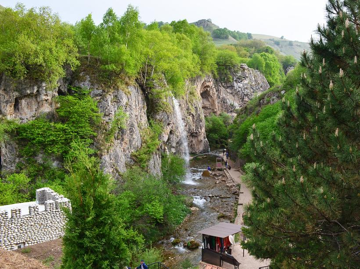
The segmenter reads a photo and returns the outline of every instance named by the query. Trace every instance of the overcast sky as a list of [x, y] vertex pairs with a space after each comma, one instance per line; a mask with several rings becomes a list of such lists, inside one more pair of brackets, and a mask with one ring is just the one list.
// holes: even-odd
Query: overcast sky
[[[125, 12], [128, 5], [130, 4], [138, 8], [140, 15], [140, 20], [146, 23], [157, 21], [170, 22], [174, 20], [181, 20], [185, 19], [189, 22], [194, 22], [201, 19], [211, 19], [213, 23], [222, 28], [226, 27], [231, 30], [237, 30], [243, 32], [272, 35], [278, 37], [284, 36], [287, 39], [308, 42], [318, 23], [323, 24], [325, 21], [325, 7], [328, 0], [219, 0], [215, 1], [211, 0], [119, 0], [115, 1], [107, 0], [24, 0], [20, 1], [28, 8], [33, 7], [49, 6], [53, 12], [57, 13], [62, 20], [73, 24], [92, 12], [95, 23], [100, 23], [103, 15], [110, 6], [120, 16]], [[0, 5], [13, 8], [17, 0], [0, 0]]]

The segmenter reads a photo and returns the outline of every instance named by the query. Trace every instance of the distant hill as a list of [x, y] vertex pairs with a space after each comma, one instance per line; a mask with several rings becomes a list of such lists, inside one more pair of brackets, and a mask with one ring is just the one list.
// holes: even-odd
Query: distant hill
[[200, 20], [196, 22], [192, 23], [193, 24], [199, 27], [202, 27], [204, 30], [210, 32], [211, 34], [213, 30], [220, 28], [220, 27], [212, 23], [211, 19], [203, 19], [201, 20]]
[[272, 36], [259, 34], [252, 34], [252, 35], [254, 39], [258, 39], [263, 41], [268, 45], [281, 52], [286, 55], [291, 55], [297, 59], [298, 60], [300, 60], [301, 54], [304, 50], [305, 50], [309, 51], [310, 47], [308, 43], [296, 41], [288, 40], [284, 38], [280, 38]]
[[[294, 41], [267, 35], [256, 34], [252, 34], [253, 39], [263, 40], [267, 45], [279, 51], [285, 55], [291, 55], [299, 60], [304, 49], [309, 51], [309, 45], [304, 42]], [[221, 28], [215, 24], [209, 19], [203, 19], [193, 23], [191, 23], [199, 27], [201, 27], [206, 31], [211, 33], [216, 29]], [[238, 41], [230, 36], [228, 39], [213, 38], [215, 45], [220, 46], [226, 44], [233, 44]]]
[[4, 7], [0, 5], [0, 11], [6, 9]]

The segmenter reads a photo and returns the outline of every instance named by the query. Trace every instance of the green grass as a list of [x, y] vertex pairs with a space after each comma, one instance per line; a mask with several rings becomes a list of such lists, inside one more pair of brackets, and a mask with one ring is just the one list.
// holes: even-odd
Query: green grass
[[214, 44], [217, 46], [232, 44], [236, 44], [237, 42], [236, 40], [232, 39], [223, 39], [213, 38]]
[[22, 250], [21, 248], [21, 253], [26, 254], [26, 253], [30, 253], [31, 252], [31, 248], [23, 248]]
[[51, 262], [53, 262], [55, 260], [53, 256], [52, 255], [48, 257], [44, 260], [43, 259], [43, 263], [47, 266], [49, 266]]
[[[252, 34], [254, 39], [262, 40], [263, 41], [268, 45], [286, 55], [290, 55], [294, 57], [298, 60], [300, 60], [301, 54], [302, 53], [304, 49], [309, 51], [309, 46], [307, 42], [294, 41], [280, 38], [268, 35], [256, 34]], [[290, 45], [291, 43], [292, 41], [292, 46]]]

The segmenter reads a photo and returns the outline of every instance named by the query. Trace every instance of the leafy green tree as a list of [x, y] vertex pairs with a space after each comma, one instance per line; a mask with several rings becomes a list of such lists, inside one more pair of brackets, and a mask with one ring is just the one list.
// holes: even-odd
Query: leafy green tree
[[167, 182], [172, 185], [175, 185], [181, 182], [184, 178], [186, 174], [185, 164], [185, 160], [182, 158], [178, 156], [173, 154], [168, 154], [170, 155], [163, 155], [162, 160], [162, 167], [161, 165], [162, 171], [163, 179]]
[[215, 29], [212, 33], [212, 36], [215, 38], [224, 39], [228, 39], [230, 35], [229, 34], [229, 30], [225, 28], [217, 28], [219, 29]]
[[40, 152], [47, 154], [64, 157], [70, 150], [70, 144], [74, 139], [78, 139], [90, 146], [96, 135], [95, 131], [101, 120], [101, 116], [98, 111], [96, 103], [90, 96], [85, 93], [84, 95], [79, 94], [63, 96], [59, 96], [59, 101], [60, 107], [56, 110], [57, 114], [57, 121], [52, 122], [44, 117], [42, 117], [24, 124], [18, 125], [15, 131], [15, 138], [22, 147], [21, 151], [22, 155], [31, 158], [35, 155]]
[[284, 72], [290, 67], [295, 67], [297, 63], [297, 61], [293, 56], [289, 55], [285, 56], [280, 56], [280, 58], [278, 57], [282, 65]]
[[75, 25], [76, 32], [77, 42], [79, 49], [80, 52], [86, 53], [88, 60], [88, 64], [90, 60], [92, 41], [95, 35], [96, 30], [96, 26], [92, 18], [92, 14], [89, 14], [86, 18], [81, 20], [80, 22]]
[[68, 197], [71, 201], [72, 209], [66, 211], [68, 220], [66, 224], [65, 234], [63, 238], [63, 259], [62, 268], [122, 268], [129, 263], [130, 257], [130, 253], [129, 248], [142, 245], [142, 237], [130, 229], [125, 229], [121, 218], [122, 212], [119, 211], [115, 203], [115, 196], [110, 193], [112, 189], [111, 179], [100, 170], [98, 161], [94, 157], [90, 157], [91, 151], [80, 143], [72, 143], [73, 150], [69, 156], [67, 167], [69, 170], [70, 174], [67, 178], [67, 189]]
[[229, 136], [227, 128], [223, 118], [219, 116], [214, 115], [210, 115], [212, 116], [206, 117], [206, 131], [208, 140], [211, 148], [222, 148], [227, 147], [228, 140]]
[[283, 69], [276, 56], [268, 53], [263, 52], [259, 54], [255, 53], [252, 58], [248, 63], [249, 67], [255, 68], [256, 69], [263, 73], [267, 80], [270, 85], [271, 86], [275, 86], [273, 85], [280, 84], [285, 78], [285, 77]]
[[64, 65], [68, 64], [71, 68], [75, 68], [78, 64], [77, 57], [77, 49], [74, 43], [74, 34], [70, 26], [61, 22], [57, 15], [52, 14], [50, 8], [29, 9], [27, 11], [23, 5], [17, 4], [15, 10], [6, 7], [0, 14], [0, 23], [1, 27], [0, 32], [0, 71], [13, 78], [18, 79], [36, 79], [47, 82], [49, 88], [55, 87], [58, 79], [65, 76]]
[[240, 59], [237, 54], [236, 52], [232, 51], [226, 49], [226, 50], [220, 49], [222, 50], [218, 50], [216, 61], [217, 67], [217, 75], [220, 79], [220, 80], [224, 82], [228, 82], [232, 80], [231, 73], [234, 68], [234, 67], [240, 63]]
[[11, 174], [13, 175], [9, 175], [6, 179], [0, 180], [0, 194], [1, 192], [0, 201], [0, 205], [6, 205], [10, 204], [26, 202], [29, 201], [29, 184], [30, 180], [26, 175], [22, 174]]
[[200, 71], [204, 74], [209, 74], [214, 71], [215, 71], [216, 67], [215, 61], [216, 57], [216, 48], [209, 33], [204, 31], [203, 28], [190, 24], [186, 20], [182, 20], [184, 21], [172, 22], [171, 24], [174, 33], [181, 33], [186, 35], [191, 40], [193, 53], [199, 58], [200, 62]]
[[167, 232], [171, 232], [176, 226], [180, 224], [188, 212], [182, 197], [173, 194], [173, 189], [168, 185], [169, 178], [156, 178], [136, 167], [132, 169], [128, 169], [123, 176], [125, 182], [118, 186], [117, 192], [119, 193], [117, 201], [117, 207], [122, 213], [123, 218], [126, 225], [133, 228], [143, 235], [147, 243], [152, 243]]
[[358, 27], [360, 3], [356, 1], [343, 1], [329, 0], [327, 7], [327, 26], [318, 26], [319, 40], [311, 42], [311, 54], [303, 53], [302, 64], [307, 70], [301, 76], [301, 82], [294, 95], [295, 105], [291, 105], [287, 99], [283, 99], [283, 111], [278, 124], [279, 135], [274, 134], [270, 140], [266, 140], [256, 128], [251, 133], [252, 157], [257, 161], [247, 165], [246, 181], [253, 190], [254, 201], [246, 208], [245, 223], [248, 227], [244, 229], [247, 239], [243, 244], [251, 254], [259, 258], [270, 258], [273, 268], [357, 268], [360, 262], [360, 219], [358, 210], [360, 202], [359, 147], [360, 143], [359, 127], [360, 95], [358, 63], [358, 50], [360, 43], [358, 36]]

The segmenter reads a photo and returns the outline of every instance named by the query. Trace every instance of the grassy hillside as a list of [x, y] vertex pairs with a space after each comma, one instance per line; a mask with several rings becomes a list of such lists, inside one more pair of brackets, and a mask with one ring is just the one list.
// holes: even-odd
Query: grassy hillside
[[[304, 49], [309, 51], [309, 45], [304, 42], [294, 41], [280, 38], [268, 35], [252, 34], [253, 39], [258, 39], [264, 41], [268, 45], [286, 55], [290, 55], [299, 60], [301, 56], [300, 56]], [[201, 27], [206, 31], [212, 33], [216, 29], [221, 28], [215, 24], [209, 19], [203, 19], [193, 23], [194, 24], [199, 27]], [[235, 39], [230, 36], [228, 39], [213, 38], [214, 42], [216, 46], [220, 46], [226, 44], [233, 44], [237, 42]]]
[[258, 39], [263, 41], [268, 45], [281, 52], [286, 55], [291, 55], [297, 59], [298, 61], [300, 58], [300, 56], [304, 49], [309, 51], [309, 47], [308, 43], [283, 39], [277, 37], [266, 35], [256, 34], [252, 34], [252, 35], [254, 39]]
[[231, 37], [227, 38], [229, 39], [225, 39], [213, 38], [213, 40], [216, 46], [226, 45], [230, 44], [234, 44], [238, 42], [238, 41]]

